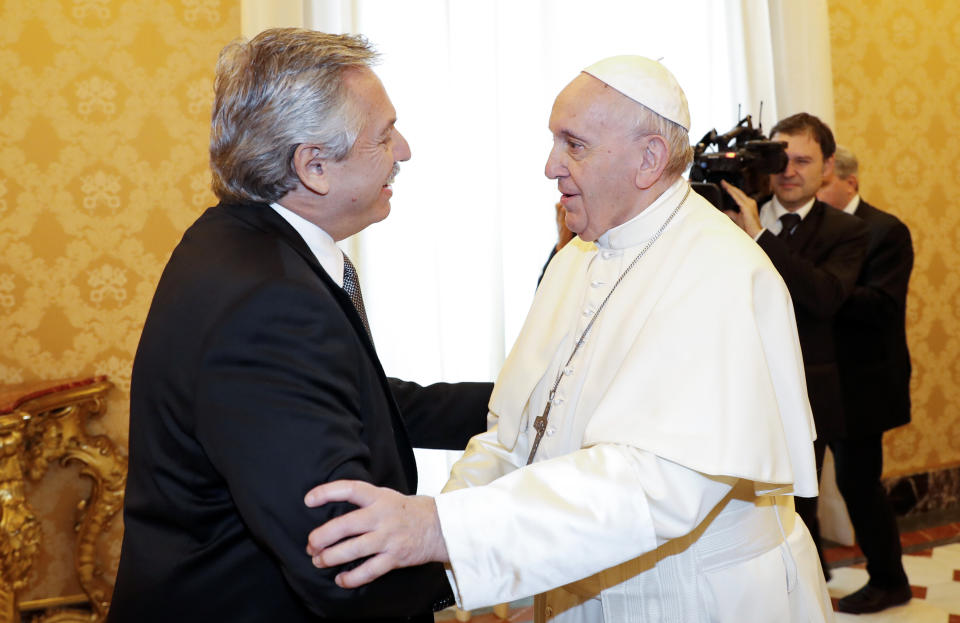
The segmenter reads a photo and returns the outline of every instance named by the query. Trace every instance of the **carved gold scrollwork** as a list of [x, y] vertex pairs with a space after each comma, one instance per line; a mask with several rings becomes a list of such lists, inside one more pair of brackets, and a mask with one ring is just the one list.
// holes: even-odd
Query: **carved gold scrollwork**
[[12, 622], [17, 614], [16, 592], [24, 588], [33, 560], [39, 549], [40, 531], [39, 524], [25, 497], [23, 474], [21, 467], [20, 452], [23, 446], [24, 415], [17, 411], [0, 417], [0, 556], [3, 560], [2, 583], [0, 590], [0, 620]]
[[104, 380], [44, 395], [20, 404], [18, 412], [0, 417], [0, 550], [3, 562], [3, 585], [0, 589], [0, 621], [19, 620], [15, 594], [25, 586], [33, 560], [39, 550], [40, 536], [39, 526], [24, 497], [24, 475], [38, 481], [55, 460], [63, 466], [76, 461], [80, 466], [80, 474], [92, 480], [90, 496], [78, 504], [76, 566], [79, 583], [89, 599], [91, 611], [65, 609], [35, 618], [36, 623], [56, 623], [101, 621], [105, 618], [113, 586], [104, 576], [104, 570], [98, 562], [98, 541], [122, 507], [127, 467], [126, 457], [118, 453], [110, 439], [102, 435], [89, 436], [85, 430], [89, 418], [103, 414], [105, 407], [105, 394], [113, 385]]

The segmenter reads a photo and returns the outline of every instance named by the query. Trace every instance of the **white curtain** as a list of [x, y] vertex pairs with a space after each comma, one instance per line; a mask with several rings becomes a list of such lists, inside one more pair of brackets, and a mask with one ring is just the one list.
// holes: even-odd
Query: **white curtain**
[[[413, 155], [396, 180], [390, 217], [345, 243], [359, 270], [374, 339], [387, 374], [421, 382], [494, 379], [518, 332], [534, 294], [537, 278], [555, 240], [554, 204], [559, 197], [554, 183], [542, 175], [550, 143], [547, 123], [554, 96], [589, 63], [614, 54], [638, 54], [661, 59], [682, 84], [690, 103], [694, 143], [713, 127], [723, 133], [748, 113], [757, 121], [761, 101], [767, 129], [781, 116], [803, 109], [833, 120], [826, 0], [684, 0], [673, 2], [597, 0], [478, 0], [245, 0], [242, 11], [244, 36], [272, 26], [304, 26], [330, 32], [362, 32], [383, 55], [377, 70], [398, 112], [398, 127], [409, 141]], [[427, 492], [442, 483], [445, 472], [422, 472]]]

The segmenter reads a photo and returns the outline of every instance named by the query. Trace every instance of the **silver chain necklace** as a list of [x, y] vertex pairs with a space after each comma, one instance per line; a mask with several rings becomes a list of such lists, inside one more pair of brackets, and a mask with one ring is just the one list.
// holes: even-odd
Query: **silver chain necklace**
[[669, 215], [653, 236], [620, 275], [604, 298], [598, 307], [584, 330], [576, 341], [573, 349], [565, 364], [561, 367], [553, 386], [549, 393], [548, 398], [543, 414], [535, 418], [533, 426], [536, 431], [536, 436], [526, 464], [531, 464], [546, 430], [549, 414], [559, 385], [567, 369], [580, 348], [584, 343], [595, 322], [614, 292], [626, 276], [659, 238], [688, 198], [692, 187], [688, 186], [683, 198], [677, 206]]

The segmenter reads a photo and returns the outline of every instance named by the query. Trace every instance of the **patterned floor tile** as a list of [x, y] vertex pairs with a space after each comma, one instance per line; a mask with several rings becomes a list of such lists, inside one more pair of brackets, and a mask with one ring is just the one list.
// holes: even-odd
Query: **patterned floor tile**
[[[915, 598], [906, 604], [877, 613], [860, 615], [853, 615], [836, 612], [836, 623], [960, 623], [960, 543], [953, 543], [931, 548], [919, 550], [903, 557], [904, 566]], [[827, 586], [835, 605], [838, 599], [860, 588], [869, 578], [861, 564], [832, 568], [833, 579]], [[926, 538], [940, 540], [949, 531], [925, 530]], [[923, 541], [914, 533], [903, 540], [912, 542], [916, 546], [923, 545]]]
[[925, 598], [926, 602], [942, 609], [946, 612], [960, 614], [960, 584], [953, 582], [942, 583], [929, 586]]

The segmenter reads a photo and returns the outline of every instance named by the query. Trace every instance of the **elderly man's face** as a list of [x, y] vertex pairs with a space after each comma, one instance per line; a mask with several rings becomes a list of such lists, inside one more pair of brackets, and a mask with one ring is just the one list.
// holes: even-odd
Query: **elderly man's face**
[[351, 234], [359, 232], [369, 225], [382, 220], [389, 214], [392, 182], [397, 162], [408, 160], [411, 155], [408, 143], [395, 127], [396, 112], [380, 81], [372, 71], [364, 69], [348, 71], [343, 78], [350, 96], [359, 110], [363, 123], [356, 140], [346, 158], [338, 162], [327, 163], [331, 179], [328, 207], [332, 212], [325, 216], [336, 221], [337, 227]]
[[839, 210], [843, 210], [857, 193], [856, 180], [855, 176], [851, 175], [846, 178], [841, 178], [834, 173], [824, 177], [823, 185], [817, 193], [817, 198], [821, 201]]
[[786, 152], [788, 159], [788, 164], [784, 171], [770, 176], [772, 189], [783, 207], [790, 211], [798, 209], [814, 198], [821, 186], [825, 175], [831, 175], [833, 167], [833, 157], [824, 160], [820, 146], [809, 132], [792, 135], [777, 133], [770, 140], [787, 142]]
[[567, 227], [586, 241], [593, 241], [608, 230], [625, 222], [635, 215], [638, 189], [636, 183], [637, 163], [642, 155], [644, 141], [635, 139], [636, 104], [599, 80], [587, 74], [580, 74], [557, 96], [548, 125], [553, 136], [553, 146], [545, 167], [546, 177], [557, 180], [562, 197], [560, 201], [565, 209]]

